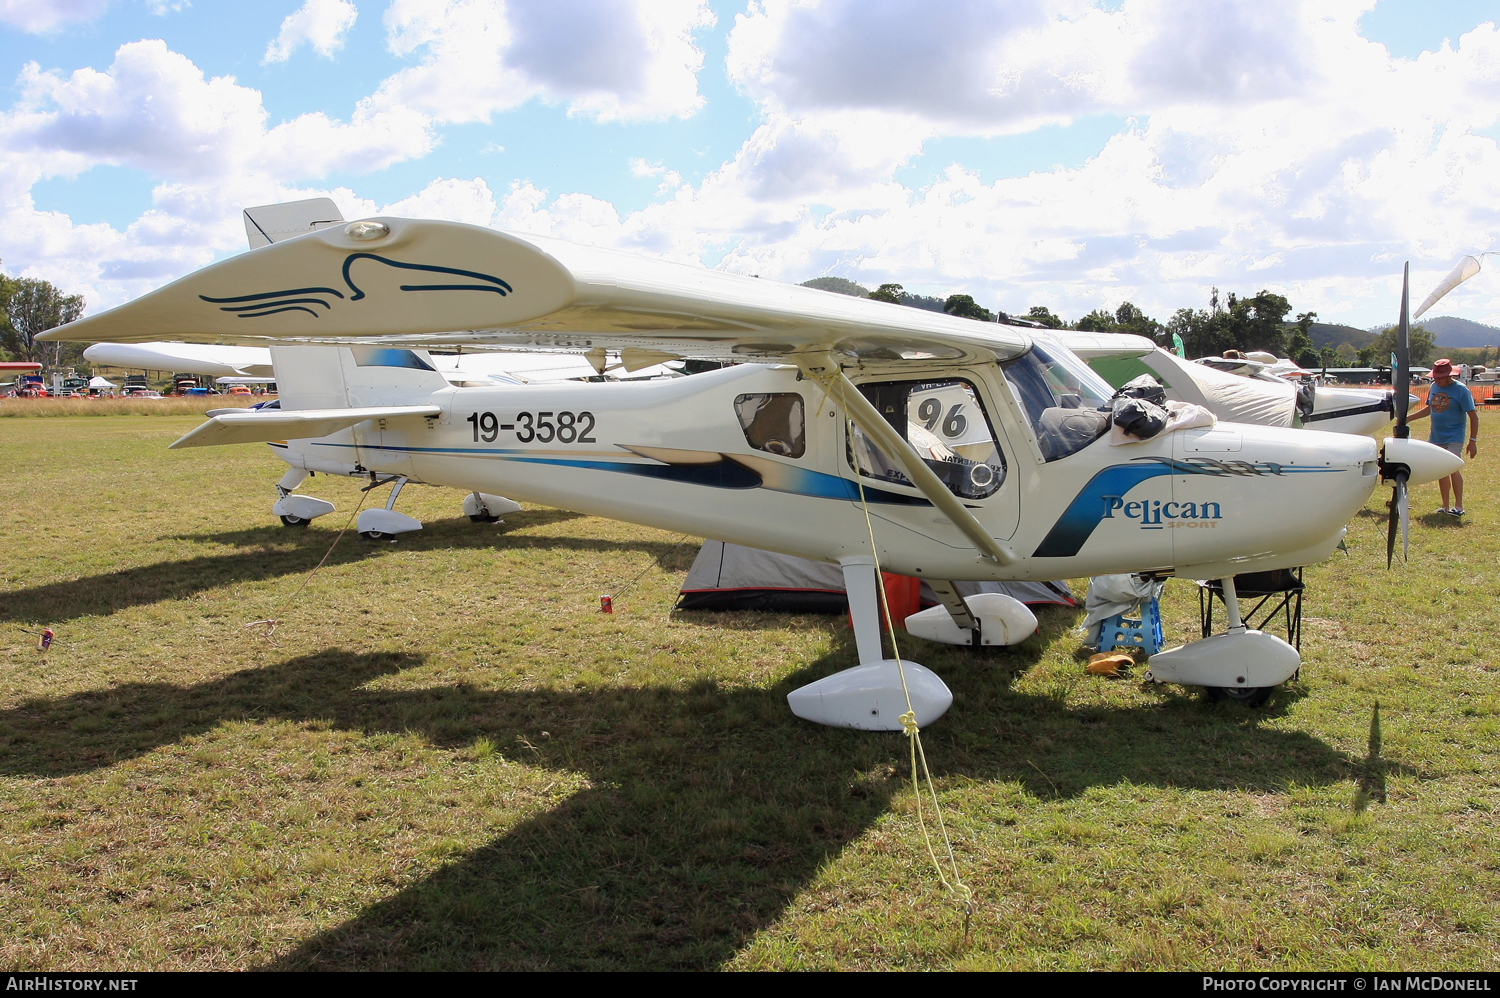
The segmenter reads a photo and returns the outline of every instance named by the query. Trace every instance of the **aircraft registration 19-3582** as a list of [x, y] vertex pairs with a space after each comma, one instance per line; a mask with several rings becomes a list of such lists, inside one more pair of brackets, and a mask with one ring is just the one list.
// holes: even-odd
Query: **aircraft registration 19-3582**
[[[875, 566], [922, 577], [942, 596], [959, 580], [1045, 580], [1127, 572], [1224, 580], [1230, 630], [1150, 658], [1153, 679], [1244, 691], [1275, 686], [1297, 671], [1298, 652], [1274, 636], [1243, 627], [1235, 606], [1234, 574], [1317, 563], [1337, 548], [1348, 522], [1381, 480], [1433, 481], [1462, 466], [1449, 452], [1417, 441], [1218, 422], [1122, 441], [1110, 422], [1113, 391], [1076, 352], [1040, 331], [984, 323], [542, 238], [449, 222], [382, 217], [322, 228], [221, 261], [127, 304], [46, 333], [46, 339], [128, 342], [171, 340], [270, 346], [281, 394], [280, 410], [220, 412], [172, 446], [324, 438], [330, 457], [376, 474], [527, 500], [840, 564], [849, 590], [860, 664], [792, 693], [792, 710], [814, 721], [879, 730], [899, 729], [909, 691], [917, 725], [929, 724], [952, 702], [945, 684], [927, 669], [882, 658]], [[456, 387], [436, 369], [428, 350], [457, 347], [619, 352], [628, 366], [692, 357], [738, 363], [700, 375], [638, 383], [559, 383]], [[928, 633], [956, 643], [1018, 641], [1014, 608], [998, 593], [944, 599], [951, 623]]]

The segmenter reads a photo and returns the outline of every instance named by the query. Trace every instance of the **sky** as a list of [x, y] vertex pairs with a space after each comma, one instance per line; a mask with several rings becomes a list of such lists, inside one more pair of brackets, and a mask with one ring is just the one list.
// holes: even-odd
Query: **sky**
[[[1416, 301], [1464, 254], [1500, 249], [1500, 0], [361, 0], [0, 0], [0, 269], [85, 294], [90, 312], [118, 304], [245, 248], [242, 207], [329, 195], [348, 219], [380, 214], [441, 218], [553, 236], [793, 283], [831, 274], [872, 286], [894, 281], [919, 294], [969, 293], [982, 304], [1016, 314], [1041, 304], [1070, 319], [1129, 300], [1163, 320], [1179, 307], [1205, 307], [1212, 287], [1245, 293], [1271, 289], [1323, 320], [1365, 327], [1395, 321], [1403, 261], [1411, 260]], [[1434, 311], [1500, 325], [1500, 255]]]

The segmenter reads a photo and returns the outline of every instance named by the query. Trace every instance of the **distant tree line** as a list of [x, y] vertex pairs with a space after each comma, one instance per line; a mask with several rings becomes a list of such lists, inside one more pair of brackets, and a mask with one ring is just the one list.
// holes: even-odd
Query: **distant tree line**
[[77, 319], [83, 315], [85, 304], [83, 296], [66, 294], [48, 281], [30, 278], [11, 278], [0, 272], [0, 351], [6, 360], [37, 361], [54, 368], [73, 364], [81, 359], [83, 344], [37, 341], [37, 336], [49, 329]]
[[[1358, 349], [1348, 342], [1316, 348], [1311, 335], [1318, 313], [1307, 310], [1288, 322], [1292, 307], [1286, 298], [1263, 289], [1252, 296], [1222, 295], [1216, 286], [1211, 291], [1207, 308], [1178, 308], [1164, 324], [1149, 316], [1128, 300], [1112, 311], [1097, 308], [1071, 323], [1042, 306], [1033, 306], [1013, 317], [1048, 328], [1141, 335], [1170, 350], [1179, 336], [1189, 358], [1222, 355], [1226, 350], [1263, 351], [1290, 358], [1305, 368], [1389, 365], [1396, 338], [1395, 326], [1384, 329], [1366, 346]], [[1013, 315], [983, 307], [968, 294], [956, 294], [943, 298], [911, 295], [898, 283], [882, 284], [873, 292], [848, 279], [828, 277], [806, 282], [806, 286], [991, 322], [1010, 322]], [[1410, 329], [1411, 362], [1422, 365], [1434, 358], [1434, 335], [1418, 324]]]

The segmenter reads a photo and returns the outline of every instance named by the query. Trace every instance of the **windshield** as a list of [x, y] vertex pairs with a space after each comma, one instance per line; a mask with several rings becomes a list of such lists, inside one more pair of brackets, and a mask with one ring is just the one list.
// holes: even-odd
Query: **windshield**
[[1035, 433], [1045, 461], [1059, 460], [1082, 449], [1108, 431], [1113, 388], [1072, 352], [1036, 342], [1029, 352], [1001, 365], [1006, 378], [1020, 400]]

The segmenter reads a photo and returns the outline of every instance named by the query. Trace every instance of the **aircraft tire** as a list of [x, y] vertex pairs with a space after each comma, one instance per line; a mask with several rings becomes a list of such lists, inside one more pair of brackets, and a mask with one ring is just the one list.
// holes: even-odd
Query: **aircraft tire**
[[395, 541], [395, 535], [373, 530], [361, 532], [360, 536], [365, 540], [373, 542], [386, 541]]
[[500, 522], [501, 517], [482, 514], [469, 516], [469, 520], [474, 523], [491, 523]]
[[311, 520], [295, 516], [287, 515], [281, 515], [280, 519], [283, 526], [291, 528], [304, 528], [308, 526]]
[[1257, 707], [1266, 703], [1275, 687], [1241, 688], [1211, 687], [1205, 687], [1209, 699], [1240, 704], [1249, 707]]

